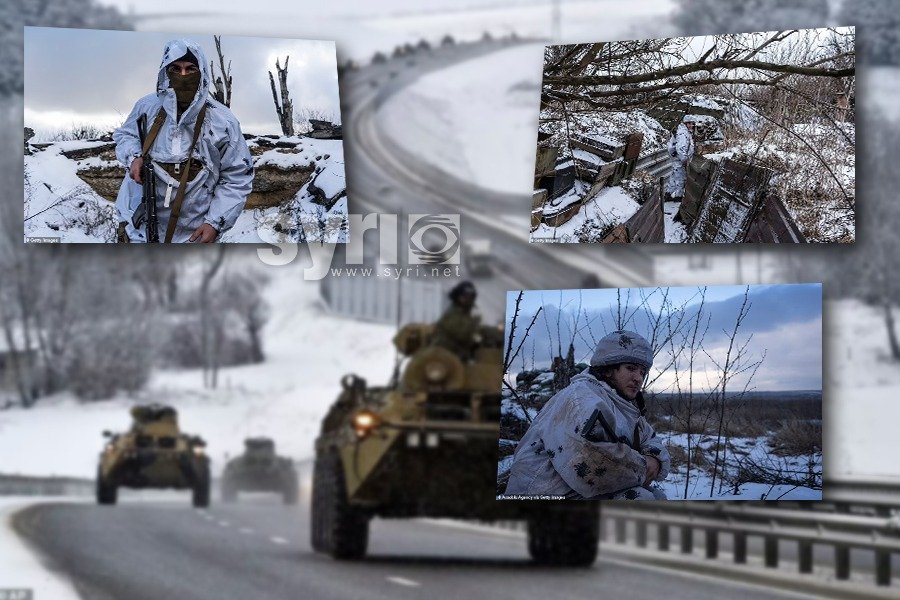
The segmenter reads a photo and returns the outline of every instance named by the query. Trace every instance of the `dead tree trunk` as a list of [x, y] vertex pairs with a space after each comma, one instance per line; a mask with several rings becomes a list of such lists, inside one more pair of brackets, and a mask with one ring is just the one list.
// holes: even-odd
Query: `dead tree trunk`
[[215, 45], [219, 61], [219, 65], [222, 76], [217, 78], [214, 64], [211, 60], [211, 72], [214, 83], [215, 91], [213, 95], [216, 100], [229, 108], [232, 96], [232, 87], [233, 79], [231, 75], [231, 60], [226, 66], [223, 54], [221, 48], [221, 36], [214, 36]]
[[224, 262], [226, 246], [220, 245], [216, 250], [216, 254], [203, 273], [200, 287], [199, 298], [201, 317], [201, 334], [203, 361], [203, 378], [205, 387], [214, 389], [217, 383], [218, 357], [218, 348], [222, 341], [219, 332], [221, 326], [219, 316], [211, 314], [212, 308], [210, 304], [210, 288], [213, 280]]
[[292, 103], [289, 97], [289, 92], [287, 86], [287, 76], [289, 56], [285, 59], [285, 65], [283, 69], [280, 66], [278, 59], [276, 59], [276, 68], [278, 75], [280, 86], [280, 103], [276, 89], [274, 76], [270, 70], [269, 73], [271, 88], [276, 111], [279, 119], [283, 134], [287, 136], [294, 136], [294, 130]]

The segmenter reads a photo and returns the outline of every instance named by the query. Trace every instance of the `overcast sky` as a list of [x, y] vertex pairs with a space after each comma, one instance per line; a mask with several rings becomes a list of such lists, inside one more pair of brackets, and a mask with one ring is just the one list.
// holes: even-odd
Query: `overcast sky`
[[[793, 390], [820, 390], [822, 385], [822, 317], [821, 284], [792, 285], [750, 286], [750, 311], [739, 332], [739, 340], [751, 339], [746, 349], [758, 359], [765, 351], [765, 359], [754, 377], [752, 387], [762, 391]], [[589, 362], [595, 341], [614, 329], [618, 303], [617, 290], [600, 290], [526, 291], [520, 306], [516, 344], [538, 308], [544, 307], [525, 344], [526, 367], [530, 367], [532, 351], [538, 366], [548, 366], [552, 348], [554, 355], [558, 344], [557, 323], [558, 306], [562, 306], [561, 331], [563, 353], [567, 349], [579, 303], [588, 316], [581, 318], [575, 341], [575, 361]], [[710, 319], [704, 346], [711, 355], [721, 362], [727, 350], [727, 341], [724, 331], [732, 329], [745, 292], [745, 286], [712, 286], [707, 288], [704, 312]], [[622, 290], [622, 304], [631, 306], [630, 315], [642, 302], [642, 293], [652, 314], [658, 314], [664, 294], [654, 288]], [[668, 301], [692, 320], [697, 314], [699, 298], [696, 287], [669, 288]], [[707, 376], [714, 381], [716, 368], [708, 358], [701, 356], [695, 365], [695, 380], [705, 384]], [[645, 311], [639, 311], [627, 327], [649, 338], [649, 323]], [[674, 381], [674, 372], [666, 372], [652, 389], [664, 392]], [[509, 292], [507, 296], [507, 328], [508, 332], [518, 292]], [[746, 383], [746, 376], [739, 376], [728, 386], [737, 392]], [[668, 362], [664, 352], [655, 363], [657, 367]], [[522, 370], [520, 357], [514, 361], [512, 371]]]
[[[97, 31], [70, 29], [28, 27], [25, 32], [25, 124], [40, 134], [69, 128], [74, 124], [91, 124], [101, 128], [116, 127], [128, 115], [137, 99], [155, 91], [158, 69], [166, 42], [173, 39], [186, 38], [198, 42], [209, 59], [218, 62], [212, 35], [191, 35], [167, 33]], [[288, 85], [296, 117], [305, 109], [324, 111], [340, 119], [335, 49], [334, 42], [328, 41], [222, 36], [222, 47], [226, 61], [231, 61], [234, 84], [231, 108], [239, 120], [245, 133], [280, 133], [267, 71], [275, 73], [274, 60], [279, 57], [283, 67], [285, 57], [289, 55]]]

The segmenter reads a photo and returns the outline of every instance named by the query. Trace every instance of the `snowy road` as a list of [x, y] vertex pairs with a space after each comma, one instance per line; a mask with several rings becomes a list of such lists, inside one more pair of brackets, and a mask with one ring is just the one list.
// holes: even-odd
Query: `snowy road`
[[287, 598], [394, 598], [415, 597], [448, 598], [555, 598], [563, 588], [566, 598], [672, 598], [715, 599], [795, 598], [800, 596], [767, 588], [625, 562], [611, 556], [602, 556], [591, 569], [555, 569], [534, 566], [529, 562], [523, 537], [514, 534], [458, 527], [423, 521], [374, 521], [368, 558], [358, 562], [339, 562], [310, 551], [308, 505], [305, 498], [298, 507], [283, 507], [273, 498], [259, 495], [229, 506], [217, 505], [202, 511], [189, 508], [186, 498], [149, 502], [125, 500], [115, 507], [56, 503], [39, 504], [16, 515], [15, 527], [50, 560], [51, 566], [66, 574], [84, 598], [127, 598], [135, 600], [170, 598], [189, 600], [228, 598], [280, 599]]
[[378, 109], [394, 95], [426, 73], [493, 51], [508, 48], [506, 44], [464, 46], [416, 55], [414, 59], [396, 59], [345, 75], [342, 84], [345, 112], [348, 181], [351, 213], [387, 212], [400, 213], [462, 214], [461, 235], [463, 240], [491, 238], [495, 266], [493, 278], [481, 278], [477, 282], [480, 289], [479, 304], [490, 321], [503, 317], [506, 289], [549, 289], [581, 287], [586, 275], [593, 272], [605, 284], [632, 285], [646, 283], [651, 276], [649, 259], [631, 249], [607, 248], [562, 248], [528, 244], [528, 201], [512, 194], [488, 190], [435, 167], [392, 139], [390, 131], [405, 124], [385, 122]]

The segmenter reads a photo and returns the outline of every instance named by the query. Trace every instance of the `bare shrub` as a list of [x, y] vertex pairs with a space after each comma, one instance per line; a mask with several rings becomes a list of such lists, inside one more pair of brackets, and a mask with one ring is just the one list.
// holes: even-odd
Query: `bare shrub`
[[670, 456], [671, 468], [673, 472], [678, 470], [687, 464], [687, 451], [682, 446], [675, 444], [669, 444], [667, 448]]
[[156, 345], [150, 342], [150, 332], [146, 330], [133, 330], [123, 322], [98, 323], [90, 332], [86, 331], [79, 335], [68, 363], [67, 376], [69, 387], [78, 398], [91, 401], [109, 398], [119, 391], [133, 392], [143, 387], [149, 379], [153, 366], [153, 357]]
[[774, 454], [780, 456], [805, 456], [820, 452], [822, 448], [822, 421], [808, 421], [794, 420], [783, 422], [780, 427], [769, 436], [768, 440]]

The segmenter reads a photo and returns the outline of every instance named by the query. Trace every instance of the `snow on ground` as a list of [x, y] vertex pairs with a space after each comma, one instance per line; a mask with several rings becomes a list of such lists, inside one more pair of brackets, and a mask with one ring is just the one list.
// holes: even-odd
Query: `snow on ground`
[[[116, 219], [113, 204], [103, 198], [76, 175], [79, 163], [64, 156], [61, 152], [100, 146], [104, 142], [76, 141], [67, 141], [58, 143], [24, 158], [25, 192], [24, 205], [24, 234], [26, 238], [42, 237], [61, 238], [70, 242], [112, 242], [115, 238]], [[88, 166], [105, 166], [95, 161]]]
[[[743, 483], [735, 491], [734, 486], [727, 485], [720, 487], [718, 480], [713, 487], [713, 493], [710, 497], [711, 476], [708, 472], [700, 470], [695, 467], [691, 473], [687, 491], [687, 499], [744, 500], [818, 500], [822, 499], [822, 491], [804, 487], [796, 487], [788, 485], [769, 485], [757, 482]], [[807, 471], [810, 458], [813, 463], [813, 471], [821, 484], [822, 476], [822, 457], [821, 452], [812, 457], [779, 457], [773, 455], [765, 437], [755, 438], [729, 438], [729, 449], [726, 459], [729, 471], [736, 469], [741, 457], [746, 456], [758, 464], [769, 464], [781, 466], [786, 470], [802, 472]], [[661, 484], [669, 499], [685, 499], [685, 469], [681, 467], [670, 474]], [[660, 432], [670, 447], [679, 446], [686, 450], [688, 446], [686, 434], [670, 434]], [[715, 448], [715, 438], [695, 434], [692, 438], [692, 447], [699, 445], [706, 449]], [[732, 445], [738, 456], [731, 450]], [[713, 456], [712, 452], [708, 452], [707, 456]]]
[[560, 227], [551, 227], [543, 222], [531, 235], [532, 241], [554, 241], [564, 243], [599, 242], [603, 232], [620, 223], [627, 221], [641, 206], [619, 186], [604, 188], [592, 199], [585, 203], [577, 215]]
[[[93, 167], [121, 166], [115, 161], [104, 161], [95, 156], [76, 161], [65, 157], [61, 152], [100, 146], [108, 142], [88, 141], [61, 141], [25, 157], [25, 238], [41, 237], [60, 238], [65, 242], [114, 243], [118, 216], [113, 203], [102, 197], [77, 175], [78, 170]], [[286, 243], [302, 241], [298, 221], [303, 224], [305, 240], [332, 243], [346, 243], [347, 202], [344, 198], [328, 209], [316, 203], [307, 183], [297, 193], [291, 201], [280, 206], [242, 211], [233, 228], [222, 235], [219, 241], [229, 243]], [[323, 140], [293, 136], [274, 139], [271, 143], [284, 142], [297, 144], [295, 152], [282, 148], [274, 148], [254, 157], [254, 167], [272, 166], [285, 170], [315, 167], [314, 185], [323, 191], [327, 197], [333, 198], [346, 188], [343, 145], [342, 140]]]
[[664, 202], [663, 210], [664, 212], [664, 219], [665, 243], [684, 243], [687, 239], [687, 230], [683, 224], [674, 220], [680, 208], [681, 202]]
[[549, 143], [562, 147], [561, 153], [567, 155], [571, 150], [568, 143], [569, 135], [580, 134], [602, 141], [608, 145], [615, 146], [624, 143], [625, 136], [635, 132], [643, 134], [640, 156], [643, 157], [655, 153], [666, 146], [671, 135], [657, 120], [651, 117], [641, 108], [628, 111], [590, 111], [569, 113], [568, 120], [552, 120], [556, 114], [552, 106], [541, 113], [541, 130], [551, 134]]
[[900, 418], [900, 364], [889, 360], [887, 333], [881, 311], [854, 300], [827, 302], [825, 316], [829, 335], [825, 336], [826, 393], [824, 397], [824, 444], [828, 449], [825, 466], [826, 476], [837, 478], [844, 476], [885, 476], [900, 478], [900, 464], [896, 459], [896, 425]]
[[867, 92], [859, 95], [857, 99], [863, 111], [870, 112], [876, 111], [884, 115], [893, 121], [900, 120], [900, 113], [896, 100], [900, 95], [900, 67], [867, 67], [860, 70], [858, 74], [859, 80], [858, 85]]
[[272, 141], [298, 144], [292, 151], [277, 149], [268, 150], [254, 158], [254, 167], [272, 166], [285, 170], [314, 167], [315, 171], [312, 180], [301, 188], [291, 201], [280, 206], [244, 210], [231, 230], [221, 237], [222, 242], [262, 243], [295, 243], [300, 241], [330, 243], [347, 243], [348, 204], [345, 195], [329, 209], [315, 202], [309, 188], [310, 183], [321, 189], [328, 198], [333, 198], [346, 189], [346, 182], [343, 141], [284, 136]]
[[215, 476], [219, 475], [227, 457], [242, 453], [244, 437], [264, 435], [274, 437], [279, 453], [298, 459], [310, 458], [321, 419], [340, 392], [340, 377], [353, 371], [376, 385], [388, 381], [394, 362], [393, 327], [365, 324], [329, 316], [318, 299], [318, 285], [302, 281], [302, 265], [278, 267], [279, 271], [265, 296], [271, 304], [272, 317], [265, 328], [264, 347], [267, 358], [264, 364], [221, 369], [218, 390], [203, 390], [200, 370], [158, 371], [145, 389], [134, 397], [122, 395], [105, 402], [79, 403], [69, 393], [42, 400], [33, 408], [0, 411], [0, 473], [93, 477], [103, 440], [102, 430], [121, 431], [130, 425], [128, 408], [137, 402], [169, 402], [178, 409], [182, 430], [206, 438]]
[[[489, 3], [483, 8], [454, 0], [431, 0], [426, 3], [409, 0], [384, 0], [378, 3], [359, 4], [343, 2], [315, 3], [280, 3], [262, 10], [242, 0], [224, 0], [217, 3], [214, 11], [206, 0], [161, 0], [145, 7], [135, 7], [133, 0], [103, 0], [105, 4], [117, 5], [123, 12], [136, 11], [139, 16], [138, 27], [150, 31], [214, 31], [226, 34], [295, 38], [335, 39], [340, 59], [349, 58], [364, 62], [377, 51], [388, 52], [397, 44], [414, 43], [424, 38], [434, 44], [449, 33], [458, 41], [479, 39], [486, 31], [497, 37], [515, 32], [522, 37], [546, 38], [553, 34], [550, 3]], [[663, 19], [674, 7], [674, 0], [643, 0], [639, 2], [624, 3], [618, 0], [594, 0], [562, 3], [560, 9], [562, 43], [620, 39], [635, 26], [655, 26], [654, 35], [669, 24]]]
[[[12, 528], [11, 521], [12, 515], [19, 510], [35, 503], [35, 497], [0, 497], [0, 563], [3, 567], [3, 575], [0, 581], [0, 589], [31, 589], [33, 598], [40, 599], [67, 600], [77, 600], [80, 596], [68, 580], [45, 567], [40, 561], [20, 540]], [[55, 497], [51, 500], [56, 503], [68, 501], [64, 498]]]
[[426, 75], [387, 101], [379, 110], [379, 119], [391, 125], [384, 130], [404, 147], [415, 150], [428, 162], [463, 179], [468, 179], [485, 188], [508, 192], [531, 193], [536, 139], [539, 86], [542, 73], [543, 45], [521, 45], [467, 61]]

